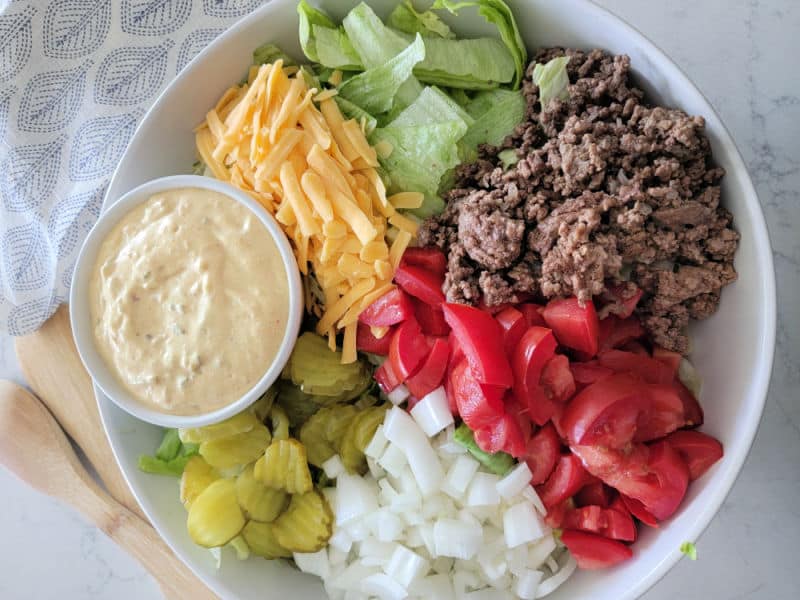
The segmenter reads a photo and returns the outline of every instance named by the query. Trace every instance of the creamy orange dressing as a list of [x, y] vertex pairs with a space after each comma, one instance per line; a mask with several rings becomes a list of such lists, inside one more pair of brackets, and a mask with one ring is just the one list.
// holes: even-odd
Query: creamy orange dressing
[[102, 243], [90, 286], [90, 304], [96, 347], [123, 385], [140, 401], [162, 412], [186, 416], [206, 413], [234, 402], [259, 380], [277, 355], [287, 324], [289, 309], [288, 277], [277, 246], [266, 228], [248, 208], [221, 193], [198, 188], [183, 188], [156, 194], [124, 216]]

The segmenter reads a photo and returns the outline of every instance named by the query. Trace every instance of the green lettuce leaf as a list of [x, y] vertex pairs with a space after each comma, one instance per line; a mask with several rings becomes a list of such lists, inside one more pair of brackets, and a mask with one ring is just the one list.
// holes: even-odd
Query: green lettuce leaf
[[279, 59], [283, 59], [283, 65], [286, 66], [296, 65], [296, 62], [280, 48], [276, 45], [271, 43], [266, 43], [256, 48], [253, 52], [253, 65], [260, 65], [268, 63], [272, 63]]
[[513, 132], [514, 128], [523, 120], [526, 106], [525, 100], [521, 92], [500, 89], [483, 92], [479, 92], [464, 108], [475, 120], [461, 141], [462, 145], [467, 148], [470, 153], [468, 158], [474, 160], [473, 152], [479, 144], [489, 144], [497, 146], [501, 144], [506, 136]]
[[516, 67], [512, 85], [515, 89], [520, 86], [524, 73], [525, 66], [527, 62], [527, 51], [518, 28], [513, 14], [507, 4], [502, 0], [468, 0], [464, 1], [448, 0], [436, 0], [431, 9], [445, 9], [455, 15], [461, 8], [470, 7], [477, 7], [478, 11], [488, 22], [493, 24], [497, 27], [500, 37], [512, 56]]
[[362, 108], [350, 101], [344, 98], [340, 94], [334, 97], [342, 113], [348, 119], [355, 119], [360, 123], [363, 118], [365, 121], [365, 131], [367, 136], [373, 132], [377, 126], [377, 119]]
[[336, 25], [326, 14], [308, 4], [307, 0], [300, 0], [297, 7], [299, 19], [299, 31], [298, 33], [302, 49], [307, 58], [312, 61], [318, 62], [319, 60], [316, 48], [316, 39], [312, 27], [316, 25], [331, 29], [335, 29]]
[[394, 98], [403, 83], [411, 77], [414, 66], [425, 58], [425, 47], [421, 38], [418, 33], [413, 42], [398, 54], [380, 66], [370, 68], [346, 81], [339, 88], [339, 94], [370, 113], [381, 113], [389, 111], [392, 107]]
[[569, 61], [569, 57], [558, 57], [551, 60], [545, 64], [537, 63], [534, 67], [532, 75], [533, 82], [539, 87], [539, 97], [542, 110], [546, 108], [552, 99], [556, 98], [563, 100], [569, 97], [567, 87], [569, 84], [569, 80], [566, 68]]
[[396, 7], [389, 16], [386, 23], [388, 26], [397, 30], [412, 34], [418, 33], [426, 37], [439, 37], [452, 39], [456, 37], [447, 24], [434, 12], [430, 10], [422, 12], [418, 12], [414, 7], [411, 0], [405, 0]]
[[323, 12], [309, 5], [306, 0], [300, 0], [297, 9], [299, 17], [299, 36], [302, 49], [308, 59], [328, 67], [346, 70], [361, 70], [363, 67], [346, 34], [342, 28], [338, 26]]

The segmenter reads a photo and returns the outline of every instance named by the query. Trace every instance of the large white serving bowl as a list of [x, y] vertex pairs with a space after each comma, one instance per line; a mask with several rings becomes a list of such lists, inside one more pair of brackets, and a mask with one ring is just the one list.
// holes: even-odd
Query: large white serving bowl
[[[612, 570], [578, 573], [551, 597], [555, 600], [571, 599], [614, 600], [637, 597], [655, 583], [680, 557], [681, 542], [696, 540], [723, 502], [743, 464], [756, 431], [766, 397], [774, 349], [776, 306], [774, 276], [770, 245], [759, 201], [734, 142], [709, 103], [673, 62], [641, 34], [616, 17], [586, 0], [515, 0], [512, 6], [529, 49], [553, 45], [603, 49], [629, 55], [638, 82], [648, 93], [651, 100], [705, 117], [715, 159], [728, 172], [723, 181], [723, 203], [734, 214], [741, 241], [735, 264], [740, 279], [724, 290], [719, 311], [711, 319], [692, 325], [693, 361], [705, 381], [701, 398], [706, 418], [704, 430], [722, 440], [726, 456], [699, 480], [693, 483], [679, 512], [657, 530], [644, 528], [634, 547], [635, 558]], [[192, 130], [226, 88], [240, 80], [249, 65], [253, 48], [269, 40], [300, 58], [295, 0], [273, 0], [236, 24], [196, 57], [170, 84], [145, 117], [121, 161], [107, 192], [106, 203], [150, 178], [188, 172], [195, 158]], [[194, 545], [185, 531], [185, 511], [178, 498], [178, 481], [139, 472], [136, 465], [138, 455], [153, 452], [162, 432], [120, 410], [96, 388], [100, 411], [117, 460], [142, 508], [172, 549], [221, 597], [259, 600], [290, 597], [296, 600], [325, 598], [320, 582], [279, 562], [254, 559], [239, 563], [233, 556], [224, 556], [219, 571], [210, 553]], [[493, 31], [475, 12], [459, 18], [455, 30], [464, 35], [489, 34]], [[340, 19], [355, 4], [354, 0], [322, 0], [321, 7]], [[369, 0], [380, 16], [385, 16], [397, 0]]]

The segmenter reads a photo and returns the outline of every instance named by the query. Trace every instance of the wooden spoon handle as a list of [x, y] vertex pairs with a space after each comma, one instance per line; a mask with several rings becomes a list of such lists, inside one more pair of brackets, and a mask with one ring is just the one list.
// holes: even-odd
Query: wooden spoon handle
[[84, 368], [76, 349], [72, 336], [67, 305], [63, 305], [39, 330], [29, 335], [16, 338], [15, 345], [17, 356], [29, 386], [48, 408], [68, 434], [84, 452], [111, 495], [119, 502], [142, 518], [146, 518], [130, 490], [115, 460], [101, 422], [90, 377]]

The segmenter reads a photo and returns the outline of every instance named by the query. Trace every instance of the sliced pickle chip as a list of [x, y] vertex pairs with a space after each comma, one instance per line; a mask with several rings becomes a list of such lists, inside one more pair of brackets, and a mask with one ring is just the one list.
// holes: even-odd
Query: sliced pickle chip
[[251, 412], [245, 411], [221, 422], [199, 428], [179, 429], [179, 436], [182, 442], [187, 443], [200, 443], [212, 441], [223, 438], [232, 436], [249, 431], [256, 427], [261, 423], [257, 417]]
[[287, 558], [292, 556], [292, 552], [283, 547], [277, 540], [274, 531], [273, 523], [264, 523], [250, 520], [244, 527], [242, 535], [252, 553], [268, 559]]
[[290, 497], [285, 491], [272, 488], [266, 486], [254, 476], [254, 465], [248, 465], [243, 472], [236, 477], [236, 488], [237, 500], [249, 519], [265, 522], [270, 522], [276, 519], [287, 506]]
[[306, 421], [300, 431], [299, 436], [306, 449], [308, 461], [319, 468], [329, 458], [337, 453], [340, 440], [349, 426], [350, 422], [357, 414], [357, 409], [351, 405], [334, 405], [321, 409]]
[[220, 479], [210, 484], [191, 504], [187, 520], [188, 531], [193, 541], [199, 545], [210, 548], [225, 545], [240, 533], [245, 524], [245, 517], [237, 501], [235, 483], [233, 479]]
[[187, 509], [198, 496], [212, 483], [221, 477], [219, 473], [200, 456], [197, 455], [190, 458], [187, 463], [181, 476], [180, 489], [180, 499]]
[[312, 480], [308, 466], [305, 448], [300, 442], [294, 439], [275, 440], [267, 449], [263, 457], [259, 458], [255, 465], [254, 476], [266, 486], [276, 489], [281, 489], [291, 494], [304, 493], [312, 489]]
[[359, 412], [355, 406], [351, 405], [338, 405], [332, 416], [328, 419], [325, 437], [331, 443], [338, 449], [346, 432], [354, 419], [358, 416]]
[[217, 469], [224, 470], [242, 466], [251, 463], [261, 456], [270, 443], [271, 437], [268, 429], [263, 425], [259, 423], [256, 427], [246, 432], [223, 438], [201, 443], [199, 451], [201, 456], [211, 465]]
[[278, 389], [277, 386], [272, 386], [250, 407], [250, 411], [257, 417], [259, 421], [263, 423], [269, 414], [278, 393]]
[[307, 331], [298, 339], [286, 369], [292, 381], [305, 393], [317, 396], [328, 396], [339, 397], [359, 388], [363, 388], [365, 380], [369, 382], [369, 374], [359, 361], [347, 364], [341, 364], [342, 356], [340, 352], [333, 352], [328, 347], [326, 339]]
[[293, 495], [288, 508], [273, 524], [274, 534], [279, 544], [288, 550], [295, 552], [306, 553], [315, 552], [325, 547], [332, 533], [333, 516], [330, 507], [324, 497], [316, 489], [307, 493]]
[[366, 472], [367, 466], [364, 450], [374, 435], [375, 431], [385, 418], [386, 405], [368, 408], [360, 412], [356, 418], [352, 420], [342, 439], [339, 449], [342, 461], [348, 472], [362, 474]]
[[250, 555], [250, 551], [249, 547], [247, 543], [241, 534], [239, 534], [230, 541], [227, 545], [234, 549], [239, 560], [246, 560]]
[[288, 418], [291, 427], [296, 428], [301, 426], [314, 414], [320, 409], [321, 405], [314, 400], [314, 397], [303, 392], [296, 386], [290, 382], [282, 381], [279, 386], [279, 391], [277, 399], [277, 403], [285, 412]]
[[276, 440], [285, 440], [289, 438], [289, 429], [290, 423], [285, 411], [279, 406], [273, 406], [270, 414], [272, 429], [272, 437]]

